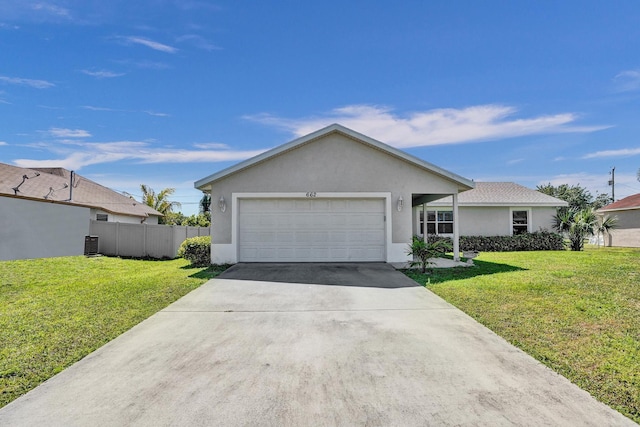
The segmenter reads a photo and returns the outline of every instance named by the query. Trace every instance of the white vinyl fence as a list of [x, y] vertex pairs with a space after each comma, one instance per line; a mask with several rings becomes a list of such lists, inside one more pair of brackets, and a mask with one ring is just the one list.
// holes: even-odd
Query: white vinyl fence
[[98, 252], [104, 255], [131, 257], [147, 257], [160, 259], [165, 258], [175, 258], [180, 245], [187, 238], [210, 235], [212, 229], [203, 227], [156, 225], [97, 221], [91, 219], [90, 232], [91, 236], [98, 236]]

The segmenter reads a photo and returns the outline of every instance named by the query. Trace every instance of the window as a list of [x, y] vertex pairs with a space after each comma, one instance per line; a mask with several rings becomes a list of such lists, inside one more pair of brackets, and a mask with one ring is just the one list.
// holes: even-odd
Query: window
[[[427, 234], [453, 234], [453, 211], [427, 211]], [[424, 213], [421, 209], [420, 214], [420, 233], [424, 235]]]
[[446, 211], [440, 212], [440, 210], [437, 214], [437, 224], [438, 234], [453, 234], [453, 211]]
[[529, 212], [526, 210], [512, 210], [512, 235], [517, 235], [527, 233], [529, 229]]
[[108, 221], [108, 214], [96, 214], [96, 220], [99, 221]]

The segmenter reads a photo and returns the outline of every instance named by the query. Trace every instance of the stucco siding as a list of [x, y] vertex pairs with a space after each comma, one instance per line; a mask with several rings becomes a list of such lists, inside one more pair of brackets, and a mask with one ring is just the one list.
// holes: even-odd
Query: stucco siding
[[508, 207], [459, 207], [459, 227], [461, 236], [485, 236], [510, 235], [510, 211]]
[[640, 228], [629, 228], [625, 229], [621, 229], [613, 230], [610, 236], [605, 237], [605, 241], [608, 246], [625, 247], [640, 247]]
[[534, 232], [542, 230], [547, 231], [554, 231], [554, 217], [558, 209], [551, 207], [539, 207], [537, 208], [532, 208], [532, 226], [531, 231]]
[[[543, 230], [551, 231], [553, 228], [553, 217], [556, 213], [556, 209], [552, 207], [533, 207], [485, 206], [481, 207], [467, 206], [459, 206], [459, 225], [460, 235], [465, 236], [487, 236], [510, 235], [512, 228], [512, 218], [511, 214], [512, 210], [527, 210], [530, 214], [530, 225], [529, 230], [532, 232]], [[427, 204], [427, 210], [449, 210], [452, 208], [442, 206], [430, 207]], [[419, 208], [415, 215], [419, 215]]]
[[605, 239], [608, 245], [622, 247], [640, 247], [640, 209], [631, 210], [608, 212], [605, 214], [612, 217], [618, 217], [617, 229], [613, 230], [609, 239]]
[[96, 220], [98, 214], [102, 214], [107, 215], [107, 222], [116, 222], [134, 224], [141, 224], [144, 218], [144, 223], [152, 225], [154, 224], [158, 224], [158, 217], [153, 215], [146, 218], [135, 216], [128, 215], [116, 214], [98, 209], [91, 208], [91, 219]]
[[84, 237], [89, 234], [90, 217], [89, 208], [14, 198], [6, 197], [0, 197], [0, 260], [10, 260], [79, 255], [84, 254]]
[[635, 210], [617, 211], [609, 212], [605, 214], [612, 217], [617, 217], [618, 221], [617, 223], [618, 229], [633, 229], [640, 228], [640, 208]]
[[[452, 194], [457, 192], [457, 185], [453, 182], [428, 172], [407, 162], [340, 134], [331, 134], [272, 158], [263, 163], [254, 165], [238, 173], [227, 176], [214, 184], [212, 190], [212, 220], [213, 226], [212, 237], [215, 244], [227, 244], [232, 242], [232, 217], [234, 213], [231, 205], [232, 193], [257, 193], [264, 192], [296, 193], [316, 192], [320, 198], [323, 192], [329, 193], [390, 192], [393, 206], [392, 212], [392, 243], [404, 243], [410, 241], [412, 232], [411, 194], [418, 193]], [[227, 209], [223, 214], [217, 207], [217, 202], [222, 195], [227, 202]], [[395, 204], [400, 195], [405, 200], [405, 208], [399, 213], [395, 208]]]

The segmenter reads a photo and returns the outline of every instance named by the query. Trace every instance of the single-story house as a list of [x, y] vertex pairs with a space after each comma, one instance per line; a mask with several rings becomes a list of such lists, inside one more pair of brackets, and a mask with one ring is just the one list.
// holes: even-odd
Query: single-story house
[[91, 220], [138, 224], [157, 224], [161, 214], [147, 206], [87, 179], [61, 168], [49, 169], [27, 169], [0, 163], [0, 260], [9, 260], [48, 257], [82, 255], [84, 251], [85, 237], [91, 233]]
[[[195, 188], [212, 195], [212, 263], [266, 262], [376, 261], [403, 262], [408, 261], [407, 248], [415, 231], [416, 207], [450, 195], [453, 215], [457, 217], [458, 195], [475, 187], [474, 182], [341, 125], [334, 124], [280, 146], [195, 182]], [[452, 228], [455, 258], [458, 258], [458, 220]]]
[[640, 247], [640, 193], [622, 199], [608, 205], [598, 210], [598, 214], [602, 215], [615, 216], [618, 220], [616, 229], [612, 230], [609, 236], [605, 236], [605, 241], [608, 246], [631, 247]]
[[90, 218], [94, 220], [113, 222], [158, 224], [158, 220], [163, 214], [146, 205], [77, 174], [63, 168], [23, 168], [11, 165], [0, 163], [0, 197], [20, 197], [45, 202], [64, 202], [90, 208]]
[[[458, 207], [459, 229], [460, 235], [467, 236], [497, 236], [512, 235], [543, 230], [553, 231], [554, 217], [559, 207], [565, 207], [569, 204], [562, 200], [512, 182], [476, 182], [474, 189], [461, 193], [458, 197]], [[414, 233], [421, 236], [424, 231], [424, 218], [427, 218], [427, 234], [452, 236], [454, 220], [451, 196], [414, 208], [416, 212], [415, 216]]]

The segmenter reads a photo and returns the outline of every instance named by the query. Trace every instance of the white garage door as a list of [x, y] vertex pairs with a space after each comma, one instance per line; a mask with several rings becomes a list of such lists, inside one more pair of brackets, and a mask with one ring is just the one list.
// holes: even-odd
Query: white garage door
[[245, 262], [268, 262], [385, 261], [385, 212], [383, 199], [311, 199], [241, 199], [239, 205], [239, 260]]

